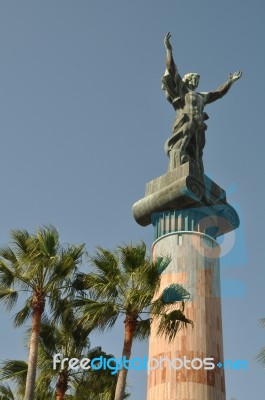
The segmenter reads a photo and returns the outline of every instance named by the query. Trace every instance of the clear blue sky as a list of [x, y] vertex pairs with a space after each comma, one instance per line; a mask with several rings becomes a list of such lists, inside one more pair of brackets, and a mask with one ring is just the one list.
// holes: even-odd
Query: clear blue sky
[[[225, 358], [246, 359], [250, 364], [248, 371], [226, 372], [227, 400], [234, 395], [237, 400], [263, 399], [265, 390], [264, 372], [254, 359], [259, 348], [265, 345], [265, 331], [258, 326], [258, 320], [265, 316], [264, 285], [264, 183], [264, 95], [265, 91], [264, 24], [265, 7], [263, 1], [234, 1], [126, 0], [70, 0], [22, 1], [15, 0], [0, 2], [0, 137], [1, 205], [0, 244], [8, 243], [10, 228], [23, 228], [33, 231], [42, 224], [52, 223], [60, 230], [62, 242], [86, 242], [89, 252], [98, 244], [111, 248], [118, 244], [145, 240], [151, 250], [152, 227], [142, 228], [136, 224], [131, 213], [131, 205], [144, 195], [144, 183], [166, 172], [167, 159], [163, 149], [164, 143], [170, 134], [174, 112], [160, 88], [165, 59], [163, 39], [166, 32], [171, 31], [175, 59], [181, 74], [195, 71], [201, 74], [200, 91], [212, 90], [225, 81], [229, 73], [242, 68], [244, 76], [234, 86], [225, 98], [209, 106], [206, 110], [210, 117], [204, 159], [206, 173], [228, 192], [228, 200], [238, 208], [242, 225], [236, 236], [236, 245], [222, 261], [223, 289], [230, 282], [240, 289], [232, 296], [227, 292], [223, 299], [223, 321]], [[25, 358], [21, 331], [12, 327], [11, 316], [1, 311], [0, 358]], [[122, 349], [122, 321], [114, 331], [94, 338], [93, 343], [118, 356]], [[142, 372], [129, 375], [133, 400], [145, 400], [145, 377]], [[135, 344], [133, 356], [146, 354], [148, 346]]]

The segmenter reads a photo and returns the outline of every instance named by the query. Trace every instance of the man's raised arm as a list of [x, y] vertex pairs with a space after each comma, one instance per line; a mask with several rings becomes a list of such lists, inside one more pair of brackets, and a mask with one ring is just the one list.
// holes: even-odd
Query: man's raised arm
[[205, 104], [207, 104], [215, 101], [223, 97], [229, 90], [233, 83], [237, 80], [242, 76], [242, 72], [240, 71], [238, 71], [233, 74], [230, 74], [227, 81], [216, 89], [216, 90], [212, 92], [208, 92], [206, 95]]
[[167, 100], [172, 104], [175, 110], [179, 107], [176, 101], [180, 98], [183, 89], [183, 85], [185, 88], [186, 86], [182, 80], [181, 76], [179, 74], [173, 58], [172, 51], [172, 47], [169, 40], [172, 35], [168, 32], [164, 39], [164, 43], [166, 50], [166, 70], [162, 79], [162, 89], [165, 90]]
[[171, 36], [171, 34], [169, 33], [167, 33], [164, 40], [164, 44], [166, 49], [166, 67], [170, 75], [174, 78], [176, 71], [177, 73], [176, 65], [175, 65], [172, 53], [172, 47], [169, 40]]

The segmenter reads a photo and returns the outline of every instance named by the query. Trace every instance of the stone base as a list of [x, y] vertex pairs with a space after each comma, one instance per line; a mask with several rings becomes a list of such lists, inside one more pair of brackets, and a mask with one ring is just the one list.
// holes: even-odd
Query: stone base
[[205, 175], [200, 174], [194, 163], [190, 161], [171, 171], [147, 183], [146, 186], [145, 197], [137, 202], [133, 205], [133, 214], [136, 222], [142, 226], [146, 226], [152, 223], [152, 215], [156, 213], [173, 210], [194, 209], [202, 208], [207, 209], [206, 214], [208, 216], [211, 209], [211, 215], [221, 216], [226, 218], [231, 226], [226, 226], [221, 234], [231, 231], [238, 227], [239, 223], [239, 219], [236, 212], [226, 201], [226, 192], [212, 180]]

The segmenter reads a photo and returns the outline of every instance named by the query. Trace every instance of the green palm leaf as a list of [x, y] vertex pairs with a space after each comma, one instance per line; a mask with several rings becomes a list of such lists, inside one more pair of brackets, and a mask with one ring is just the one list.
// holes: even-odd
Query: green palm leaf
[[170, 313], [162, 315], [162, 316], [159, 321], [158, 326], [157, 332], [158, 336], [165, 336], [170, 341], [174, 339], [177, 333], [181, 328], [185, 327], [189, 324], [193, 324], [191, 320], [187, 319], [181, 310], [174, 310], [170, 312]]
[[14, 394], [11, 389], [9, 385], [5, 384], [0, 384], [0, 400], [15, 400]]
[[7, 310], [11, 310], [13, 308], [17, 301], [18, 297], [18, 292], [12, 289], [2, 288], [0, 286], [0, 301], [2, 301], [2, 302], [7, 309]]
[[[256, 357], [257, 361], [264, 367], [265, 367], [265, 347], [263, 347], [258, 353]], [[259, 322], [261, 327], [265, 328], [265, 318], [262, 319], [261, 318]]]
[[171, 284], [164, 289], [162, 293], [162, 298], [165, 303], [169, 303], [172, 304], [175, 302], [181, 302], [185, 301], [190, 300], [190, 295], [188, 291], [181, 285], [177, 284]]
[[28, 367], [28, 365], [25, 361], [21, 360], [8, 360], [1, 362], [0, 375], [0, 381], [5, 381], [9, 380], [16, 383], [20, 388], [24, 388], [25, 384]]

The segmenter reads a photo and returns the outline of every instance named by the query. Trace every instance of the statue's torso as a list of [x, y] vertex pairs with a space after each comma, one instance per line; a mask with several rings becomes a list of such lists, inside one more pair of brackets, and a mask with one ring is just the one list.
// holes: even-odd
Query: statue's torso
[[182, 110], [183, 112], [192, 116], [202, 117], [204, 106], [204, 99], [203, 95], [194, 91], [190, 90], [183, 96], [183, 98], [184, 104]]

